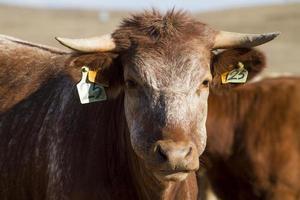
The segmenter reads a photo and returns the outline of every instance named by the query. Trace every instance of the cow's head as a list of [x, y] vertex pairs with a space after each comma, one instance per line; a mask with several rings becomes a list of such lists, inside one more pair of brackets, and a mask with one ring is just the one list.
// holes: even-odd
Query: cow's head
[[277, 33], [263, 34], [242, 34], [219, 31], [214, 30], [206, 25], [190, 18], [183, 13], [171, 11], [165, 15], [152, 11], [137, 15], [123, 21], [120, 27], [111, 35], [86, 39], [75, 39], [57, 38], [63, 45], [83, 53], [77, 60], [77, 64], [95, 65], [103, 69], [99, 80], [108, 79], [110, 83], [107, 93], [115, 95], [124, 92], [125, 96], [124, 101], [125, 112], [133, 150], [159, 180], [183, 180], [189, 172], [197, 170], [199, 166], [199, 157], [204, 150], [206, 143], [206, 129], [205, 125], [207, 114], [207, 102], [210, 83], [216, 70], [210, 65], [219, 57], [211, 52], [216, 49], [235, 48], [250, 48], [267, 42], [276, 37]]

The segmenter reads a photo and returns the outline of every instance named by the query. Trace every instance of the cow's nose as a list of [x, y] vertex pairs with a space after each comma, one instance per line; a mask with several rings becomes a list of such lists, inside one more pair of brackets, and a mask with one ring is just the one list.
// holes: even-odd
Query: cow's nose
[[171, 141], [159, 141], [156, 143], [155, 152], [160, 159], [161, 161], [165, 161], [170, 163], [171, 164], [176, 165], [177, 163], [181, 163], [186, 160], [189, 160], [190, 156], [191, 157], [194, 150], [191, 144], [189, 143], [179, 143]]

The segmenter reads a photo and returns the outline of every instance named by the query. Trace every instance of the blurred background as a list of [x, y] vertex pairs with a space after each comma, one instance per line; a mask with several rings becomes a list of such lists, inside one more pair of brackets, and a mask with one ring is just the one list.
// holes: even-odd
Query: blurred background
[[124, 0], [61, 0], [57, 1], [49, 0], [0, 0], [0, 34], [5, 34], [33, 42], [59, 47], [60, 46], [54, 39], [55, 36], [69, 37], [85, 37], [98, 35], [112, 32], [118, 25], [122, 18], [130, 14], [154, 7], [164, 11], [171, 8], [183, 9], [188, 11], [197, 19], [208, 24], [217, 29], [237, 32], [254, 33], [280, 31], [281, 35], [279, 38], [258, 48], [266, 52], [268, 59], [268, 68], [265, 72], [287, 72], [293, 74], [300, 74], [300, 0], [218, 0], [214, 1], [204, 0]]

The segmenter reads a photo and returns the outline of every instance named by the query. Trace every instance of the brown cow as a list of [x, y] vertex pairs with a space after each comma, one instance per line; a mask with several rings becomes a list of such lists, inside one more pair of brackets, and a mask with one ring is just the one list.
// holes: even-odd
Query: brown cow
[[300, 199], [300, 108], [299, 104], [300, 100], [300, 77], [279, 77], [277, 78], [269, 78], [229, 90], [221, 94], [211, 92], [209, 98], [209, 103], [207, 123], [207, 147], [204, 154], [207, 169], [206, 172], [213, 189], [220, 199], [225, 200], [294, 200]]
[[[208, 26], [192, 19], [182, 12], [171, 11], [164, 15], [152, 10], [124, 20], [119, 28], [111, 35], [86, 39], [75, 39], [57, 38], [62, 44], [76, 51], [69, 53], [5, 37], [0, 39], [0, 90], [1, 94], [0, 159], [0, 198], [5, 199], [134, 199], [196, 199], [197, 191], [195, 172], [199, 166], [198, 158], [204, 150], [206, 143], [206, 130], [205, 126], [207, 111], [208, 86], [212, 78], [210, 64], [216, 57], [211, 55], [211, 50], [221, 48], [248, 47], [257, 46], [275, 38], [279, 34], [275, 33], [257, 35], [232, 33], [213, 30]], [[95, 82], [101, 85], [102, 95], [106, 91], [107, 101], [82, 105], [80, 104], [75, 85], [81, 78], [81, 68], [84, 64], [94, 71], [98, 70]], [[87, 87], [89, 92], [101, 88], [95, 85]], [[252, 50], [236, 50], [241, 55]], [[249, 67], [249, 76], [254, 75]], [[85, 77], [87, 71], [82, 71]]]

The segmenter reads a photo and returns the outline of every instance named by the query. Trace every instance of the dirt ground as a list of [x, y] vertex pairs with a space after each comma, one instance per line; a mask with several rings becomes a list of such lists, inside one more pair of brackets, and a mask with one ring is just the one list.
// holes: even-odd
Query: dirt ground
[[[298, 49], [300, 45], [300, 4], [284, 5], [259, 7], [243, 8], [230, 10], [202, 13], [192, 13], [196, 18], [218, 29], [230, 31], [255, 33], [279, 31], [282, 33], [280, 37], [274, 41], [258, 48], [266, 52], [268, 59], [268, 68], [265, 72], [285, 72], [293, 74], [300, 74], [300, 54]], [[110, 12], [110, 20], [106, 22], [100, 22], [99, 17], [99, 12], [94, 11], [62, 10], [47, 10], [13, 7], [0, 5], [0, 34], [4, 34], [30, 41], [59, 47], [59, 44], [54, 40], [54, 36], [80, 37], [93, 36], [112, 32], [118, 25], [122, 17], [128, 16], [130, 12]]]

